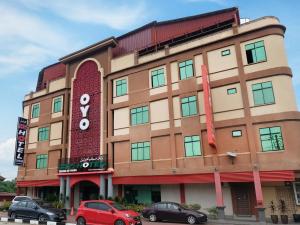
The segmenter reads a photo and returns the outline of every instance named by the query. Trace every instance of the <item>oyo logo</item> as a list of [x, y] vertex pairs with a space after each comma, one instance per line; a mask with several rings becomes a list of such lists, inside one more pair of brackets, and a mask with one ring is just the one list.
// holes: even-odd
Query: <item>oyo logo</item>
[[80, 103], [81, 105], [80, 110], [82, 114], [82, 118], [79, 124], [79, 126], [81, 130], [85, 130], [88, 129], [90, 123], [87, 117], [88, 111], [90, 106], [88, 104], [90, 100], [90, 96], [87, 94], [83, 94], [80, 98]]

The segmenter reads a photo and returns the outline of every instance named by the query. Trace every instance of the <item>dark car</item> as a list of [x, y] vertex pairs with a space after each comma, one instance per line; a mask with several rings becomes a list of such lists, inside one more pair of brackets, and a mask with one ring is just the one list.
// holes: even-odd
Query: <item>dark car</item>
[[190, 224], [203, 223], [207, 222], [207, 215], [201, 212], [194, 210], [188, 209], [184, 207], [177, 203], [171, 202], [158, 202], [160, 203], [155, 203], [150, 206], [152, 207], [146, 208], [142, 211], [142, 213], [143, 217], [148, 218], [151, 222], [160, 221], [181, 222], [189, 223]]
[[9, 209], [8, 212], [8, 216], [14, 219], [17, 218], [22, 218], [35, 219], [39, 221], [40, 222], [51, 221], [55, 221], [59, 222], [66, 219], [66, 216], [64, 211], [60, 209], [50, 208], [47, 207], [43, 205], [41, 205], [34, 201], [27, 200], [25, 201], [20, 201], [12, 204]]

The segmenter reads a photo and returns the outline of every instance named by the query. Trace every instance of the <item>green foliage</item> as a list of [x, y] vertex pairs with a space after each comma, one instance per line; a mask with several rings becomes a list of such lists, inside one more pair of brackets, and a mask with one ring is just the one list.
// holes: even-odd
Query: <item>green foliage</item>
[[113, 198], [112, 197], [108, 197], [107, 200], [113, 201]]
[[217, 213], [218, 215], [217, 207], [211, 207], [206, 209], [209, 214], [210, 217], [214, 219], [217, 219]]
[[63, 206], [64, 206], [62, 201], [54, 201], [52, 204], [53, 207], [59, 209], [63, 208]]
[[47, 202], [51, 202], [51, 203], [59, 201], [58, 196], [57, 196], [54, 194], [49, 194], [45, 197], [45, 201]]
[[11, 204], [11, 202], [10, 201], [6, 201], [4, 200], [2, 204], [2, 206], [0, 206], [0, 210], [3, 211], [7, 211], [9, 208]]
[[15, 180], [7, 181], [1, 181], [0, 184], [0, 192], [6, 192], [15, 193], [16, 191], [16, 180], [14, 179]]
[[145, 205], [141, 204], [129, 204], [125, 206], [128, 210], [132, 210], [137, 212], [141, 212], [145, 207]]
[[104, 198], [103, 195], [99, 195], [98, 199], [101, 200], [105, 199]]
[[280, 199], [279, 201], [278, 208], [280, 211], [282, 216], [283, 215], [286, 213], [287, 209], [287, 208], [286, 204], [284, 200]]
[[271, 214], [275, 214], [276, 208], [276, 207], [273, 200], [271, 202], [270, 200], [270, 204], [269, 207], [271, 211]]

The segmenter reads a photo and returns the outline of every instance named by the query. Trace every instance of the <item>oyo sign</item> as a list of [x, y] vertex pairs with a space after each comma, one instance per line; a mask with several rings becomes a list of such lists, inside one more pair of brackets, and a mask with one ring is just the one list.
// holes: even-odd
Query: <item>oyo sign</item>
[[81, 105], [80, 110], [82, 115], [82, 119], [80, 121], [79, 126], [81, 130], [85, 130], [88, 129], [90, 123], [87, 117], [90, 105], [88, 103], [90, 102], [90, 98], [89, 94], [83, 94], [80, 98], [80, 103]]

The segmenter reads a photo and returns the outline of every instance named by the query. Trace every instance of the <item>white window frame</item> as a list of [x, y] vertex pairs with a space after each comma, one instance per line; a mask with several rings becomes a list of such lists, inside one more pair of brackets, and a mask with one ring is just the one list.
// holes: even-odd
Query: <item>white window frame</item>
[[300, 199], [297, 198], [296, 187], [296, 185], [299, 185], [300, 187], [300, 182], [293, 182], [293, 187], [295, 198], [296, 205], [298, 205], [299, 207], [300, 203]]

